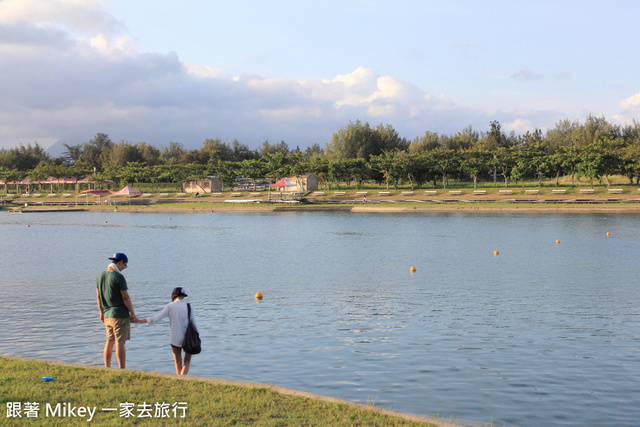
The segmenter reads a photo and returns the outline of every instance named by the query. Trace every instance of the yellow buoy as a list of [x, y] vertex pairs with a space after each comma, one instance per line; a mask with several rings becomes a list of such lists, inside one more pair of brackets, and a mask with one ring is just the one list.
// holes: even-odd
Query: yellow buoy
[[499, 254], [499, 253], [496, 249], [494, 252], [494, 256], [500, 255]]
[[410, 269], [411, 274], [412, 273], [416, 271], [416, 269], [413, 265]]
[[556, 244], [559, 244], [560, 242], [560, 240], [556, 240]]
[[610, 236], [610, 232], [607, 232], [606, 235], [609, 236]]
[[263, 295], [259, 292], [258, 291], [255, 295], [255, 299], [257, 300], [261, 300], [263, 297]]

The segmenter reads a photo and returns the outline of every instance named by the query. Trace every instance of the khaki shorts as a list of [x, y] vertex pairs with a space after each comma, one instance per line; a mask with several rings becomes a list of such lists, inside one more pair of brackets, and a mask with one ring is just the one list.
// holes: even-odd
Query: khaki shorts
[[113, 341], [122, 342], [130, 340], [130, 318], [105, 318], [104, 322], [106, 329], [106, 337], [108, 341]]

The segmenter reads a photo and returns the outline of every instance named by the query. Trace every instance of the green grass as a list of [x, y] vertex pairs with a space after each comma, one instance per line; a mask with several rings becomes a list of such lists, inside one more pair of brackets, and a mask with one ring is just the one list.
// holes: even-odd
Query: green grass
[[[47, 404], [54, 408], [59, 403], [80, 407], [97, 408], [90, 425], [120, 426], [124, 424], [167, 425], [249, 425], [272, 426], [307, 425], [372, 426], [426, 426], [435, 424], [414, 421], [382, 413], [378, 408], [370, 408], [349, 404], [331, 402], [279, 393], [263, 388], [216, 384], [198, 380], [184, 380], [125, 370], [93, 368], [55, 364], [40, 361], [0, 357], [0, 397], [2, 409], [0, 416], [3, 425], [13, 426], [36, 425], [50, 426], [59, 425], [87, 425], [87, 418], [54, 416], [46, 413]], [[186, 402], [185, 418], [180, 417], [182, 411], [178, 410], [176, 417], [170, 408], [168, 418], [155, 417], [155, 404], [167, 403], [171, 406], [178, 402]], [[133, 413], [138, 415], [145, 403], [151, 405], [151, 418], [120, 417], [120, 403], [135, 403]], [[27, 418], [23, 408], [26, 402], [39, 402], [38, 418]], [[22, 418], [7, 417], [7, 411], [14, 401], [23, 404]], [[118, 408], [116, 412], [102, 411], [102, 408]], [[43, 380], [44, 376], [54, 377], [54, 381], [47, 382]]]

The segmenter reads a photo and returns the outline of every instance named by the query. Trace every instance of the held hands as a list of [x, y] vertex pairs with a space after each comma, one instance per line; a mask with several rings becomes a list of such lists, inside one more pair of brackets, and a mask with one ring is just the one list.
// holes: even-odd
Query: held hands
[[147, 320], [145, 319], [141, 319], [136, 317], [135, 314], [131, 314], [130, 321], [133, 323], [147, 323]]

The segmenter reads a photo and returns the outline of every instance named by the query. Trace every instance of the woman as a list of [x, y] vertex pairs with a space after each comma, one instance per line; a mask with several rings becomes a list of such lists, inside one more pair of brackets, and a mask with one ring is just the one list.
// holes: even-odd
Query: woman
[[[187, 304], [184, 298], [188, 296], [182, 287], [177, 287], [172, 291], [171, 298], [172, 302], [166, 305], [164, 309], [155, 316], [145, 319], [138, 319], [136, 323], [145, 323], [154, 324], [169, 315], [170, 329], [170, 342], [177, 374], [186, 375], [188, 374], [191, 358], [192, 355], [185, 351], [183, 364], [182, 351], [182, 347], [184, 336], [188, 323], [188, 311]], [[198, 329], [195, 319], [194, 309], [191, 306], [191, 321], [196, 330]]]

